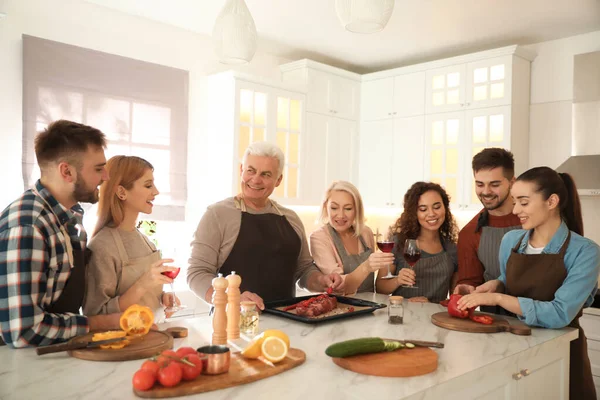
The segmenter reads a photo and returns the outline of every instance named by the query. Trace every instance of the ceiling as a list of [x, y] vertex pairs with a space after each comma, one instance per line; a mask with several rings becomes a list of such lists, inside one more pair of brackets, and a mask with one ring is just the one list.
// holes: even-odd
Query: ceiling
[[[336, 16], [334, 0], [246, 0], [259, 34], [259, 50], [291, 59], [309, 58], [361, 73], [369, 72], [514, 44], [530, 44], [600, 30], [600, 0], [396, 0], [394, 12], [387, 26], [382, 32], [368, 35], [353, 34], [344, 30]], [[226, 0], [84, 0], [123, 12], [158, 21], [210, 36], [216, 17]]]

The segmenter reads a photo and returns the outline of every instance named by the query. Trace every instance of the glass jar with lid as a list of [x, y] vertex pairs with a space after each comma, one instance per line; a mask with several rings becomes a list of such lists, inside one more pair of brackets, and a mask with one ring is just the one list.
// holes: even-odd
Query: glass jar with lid
[[240, 333], [250, 336], [254, 336], [258, 333], [259, 315], [258, 311], [254, 302], [248, 301], [242, 301], [240, 304], [241, 308], [240, 313]]
[[388, 322], [391, 324], [403, 324], [404, 309], [403, 306], [403, 296], [389, 296], [388, 315]]

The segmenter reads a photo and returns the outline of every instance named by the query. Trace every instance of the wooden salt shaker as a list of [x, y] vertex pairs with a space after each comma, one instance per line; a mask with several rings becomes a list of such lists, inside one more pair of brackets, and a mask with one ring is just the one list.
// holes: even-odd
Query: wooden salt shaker
[[239, 324], [240, 320], [240, 293], [241, 277], [233, 271], [226, 278], [228, 282], [227, 297], [228, 297], [227, 312], [227, 339], [231, 340], [240, 339], [240, 334]]
[[226, 290], [228, 286], [228, 280], [219, 273], [217, 277], [212, 280], [213, 291], [212, 302], [214, 306], [213, 321], [212, 345], [227, 345], [227, 313], [226, 315], [227, 297]]

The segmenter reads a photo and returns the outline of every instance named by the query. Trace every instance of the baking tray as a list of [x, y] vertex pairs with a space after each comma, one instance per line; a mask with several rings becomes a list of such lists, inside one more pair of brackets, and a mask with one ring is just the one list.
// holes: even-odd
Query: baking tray
[[319, 294], [313, 295], [273, 301], [265, 303], [265, 308], [263, 312], [288, 318], [297, 321], [310, 324], [315, 324], [328, 321], [350, 318], [371, 313], [376, 310], [387, 307], [386, 305], [365, 300], [335, 295], [329, 295], [337, 298], [339, 308], [343, 310], [353, 306], [356, 311], [348, 312], [342, 312], [334, 315], [320, 316], [312, 318], [296, 315], [293, 310], [287, 311], [280, 309], [310, 298], [319, 296]]

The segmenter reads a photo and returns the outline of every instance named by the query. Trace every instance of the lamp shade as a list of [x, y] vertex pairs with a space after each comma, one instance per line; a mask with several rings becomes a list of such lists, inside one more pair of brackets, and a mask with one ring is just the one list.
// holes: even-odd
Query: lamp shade
[[220, 62], [226, 64], [243, 64], [251, 61], [256, 51], [257, 45], [257, 33], [254, 21], [244, 1], [245, 0], [228, 0], [219, 14], [214, 25], [212, 35], [215, 53], [218, 57]]
[[336, 0], [336, 11], [339, 19], [346, 30], [356, 33], [373, 33], [381, 31], [387, 24], [392, 14], [394, 6], [394, 0]]

